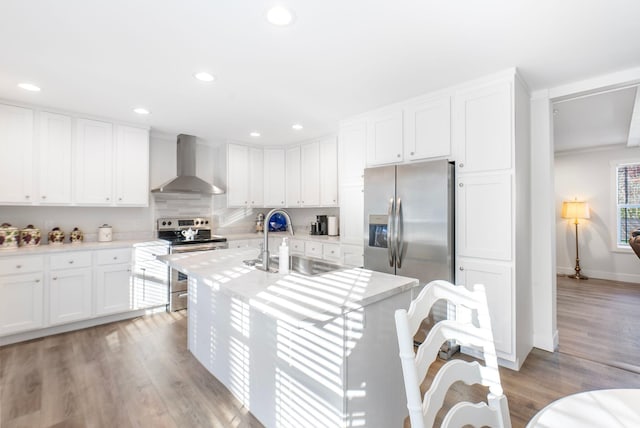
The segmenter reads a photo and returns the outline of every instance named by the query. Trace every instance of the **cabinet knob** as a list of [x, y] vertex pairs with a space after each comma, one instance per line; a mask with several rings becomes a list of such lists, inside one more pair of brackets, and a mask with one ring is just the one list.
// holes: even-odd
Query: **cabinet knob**
[[30, 195], [25, 195], [26, 200], [27, 199], [30, 199]]
[[109, 201], [111, 199], [108, 197], [106, 197], [106, 201]]
[[464, 267], [462, 266], [460, 266], [459, 269], [460, 271], [464, 271]]
[[17, 270], [18, 269], [22, 268], [22, 265], [18, 264], [19, 265], [16, 265]]
[[281, 204], [284, 204], [284, 201], [281, 201]]
[[72, 260], [71, 260], [67, 263], [72, 264], [75, 262]]
[[464, 167], [464, 163], [459, 163], [459, 167], [462, 168]]
[[54, 281], [58, 279], [57, 277], [54, 277], [52, 278]]
[[304, 201], [301, 201], [301, 203], [304, 203]]
[[459, 183], [459, 187], [462, 187], [460, 188], [464, 187], [464, 184], [463, 183]]
[[397, 154], [397, 158], [400, 158], [401, 156], [401, 154]]
[[46, 199], [46, 195], [44, 195], [43, 194], [42, 199]]
[[414, 156], [414, 152], [410, 152], [410, 155], [413, 156]]
[[117, 260], [117, 256], [115, 256], [114, 255], [113, 260]]
[[146, 271], [146, 268], [141, 268], [141, 271], [144, 271], [142, 272]]
[[118, 200], [121, 201], [122, 201], [122, 197], [119, 197]]
[[40, 279], [36, 279], [35, 282], [38, 283], [40, 282]]
[[127, 269], [127, 272], [131, 272], [131, 270], [129, 269]]

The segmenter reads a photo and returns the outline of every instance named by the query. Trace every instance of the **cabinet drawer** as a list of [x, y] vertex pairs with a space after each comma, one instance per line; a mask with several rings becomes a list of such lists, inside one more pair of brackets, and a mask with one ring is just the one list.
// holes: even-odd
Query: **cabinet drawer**
[[304, 246], [305, 250], [304, 252], [305, 256], [312, 257], [322, 258], [323, 256], [323, 246], [321, 243], [315, 242], [305, 242]]
[[87, 251], [82, 252], [71, 252], [62, 254], [58, 254], [50, 256], [50, 265], [51, 269], [66, 269], [70, 268], [91, 267], [91, 252]]
[[338, 244], [323, 244], [323, 258], [327, 260], [338, 261], [340, 261], [341, 257], [341, 252], [340, 245]]
[[301, 255], [305, 254], [305, 245], [304, 241], [296, 240], [290, 240], [289, 244], [290, 246], [290, 253], [293, 254], [297, 254]]
[[44, 256], [29, 256], [27, 257], [8, 257], [0, 259], [0, 275], [6, 275], [42, 271], [44, 267]]
[[106, 250], [96, 251], [96, 260], [98, 265], [106, 265], [126, 263], [131, 263], [131, 248], [126, 248], [124, 249], [120, 249]]

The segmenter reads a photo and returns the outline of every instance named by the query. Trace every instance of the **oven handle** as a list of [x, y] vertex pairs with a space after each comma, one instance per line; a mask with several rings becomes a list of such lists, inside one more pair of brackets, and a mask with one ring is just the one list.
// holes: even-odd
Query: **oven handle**
[[179, 298], [188, 297], [188, 293], [182, 293], [177, 296]]
[[175, 246], [171, 247], [171, 253], [174, 254], [189, 252], [204, 251], [210, 251], [229, 248], [226, 242], [225, 244], [213, 246], [209, 245], [193, 245]]

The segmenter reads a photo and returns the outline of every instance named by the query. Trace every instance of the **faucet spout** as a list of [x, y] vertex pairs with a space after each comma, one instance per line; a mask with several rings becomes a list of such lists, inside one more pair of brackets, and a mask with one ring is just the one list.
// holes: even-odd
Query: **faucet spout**
[[287, 221], [287, 227], [293, 237], [294, 235], [293, 227], [290, 216], [286, 211], [282, 209], [277, 208], [272, 210], [265, 216], [264, 223], [264, 236], [262, 258], [262, 269], [268, 272], [269, 268], [269, 257], [270, 259], [269, 248], [268, 233], [270, 220], [273, 215], [277, 213], [283, 214]]

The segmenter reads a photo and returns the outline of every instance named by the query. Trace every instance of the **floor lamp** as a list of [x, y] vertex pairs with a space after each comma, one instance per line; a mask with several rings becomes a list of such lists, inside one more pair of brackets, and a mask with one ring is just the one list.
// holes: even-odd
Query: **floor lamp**
[[575, 274], [568, 277], [581, 280], [586, 280], [589, 278], [581, 274], [581, 270], [579, 260], [578, 228], [579, 219], [587, 219], [590, 217], [589, 212], [589, 207], [587, 202], [575, 200], [577, 201], [564, 201], [562, 207], [562, 218], [574, 220], [575, 228], [576, 256]]

